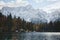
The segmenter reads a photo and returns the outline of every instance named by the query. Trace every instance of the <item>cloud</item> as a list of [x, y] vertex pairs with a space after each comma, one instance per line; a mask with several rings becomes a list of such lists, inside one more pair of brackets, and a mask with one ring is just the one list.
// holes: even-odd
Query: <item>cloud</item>
[[58, 2], [57, 2], [53, 4], [47, 6], [43, 8], [42, 9], [48, 12], [51, 12], [51, 10], [56, 9], [60, 9], [60, 4], [59, 6], [60, 2], [60, 1]]
[[13, 7], [24, 6], [29, 4], [30, 3], [26, 0], [19, 0], [13, 1], [13, 0], [9, 2], [0, 1], [0, 8], [4, 6]]
[[48, 11], [52, 9], [59, 9], [60, 8], [59, 3], [60, 5], [60, 0], [30, 0], [30, 2], [27, 0], [14, 0], [16, 1], [12, 0], [7, 2], [0, 0], [0, 9], [5, 6], [12, 7], [16, 7], [28, 5], [32, 5], [34, 9], [35, 8], [38, 9], [38, 8], [42, 9], [46, 11]]
[[34, 2], [39, 3], [43, 2], [45, 0], [33, 0]]
[[46, 0], [49, 1], [58, 1], [56, 0]]
[[26, 0], [16, 0], [15, 4], [17, 5], [24, 6], [29, 4], [30, 3]]
[[36, 3], [40, 3], [45, 2], [51, 2], [58, 1], [60, 0], [32, 0]]

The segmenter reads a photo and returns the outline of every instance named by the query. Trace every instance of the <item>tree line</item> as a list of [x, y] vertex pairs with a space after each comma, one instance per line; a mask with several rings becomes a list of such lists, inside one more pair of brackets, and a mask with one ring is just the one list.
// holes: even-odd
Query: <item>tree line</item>
[[23, 18], [22, 20], [19, 16], [17, 19], [15, 15], [13, 19], [11, 14], [7, 16], [3, 15], [0, 11], [0, 32], [16, 32], [17, 29], [20, 33], [22, 31], [26, 32], [30, 32], [28, 31], [33, 32], [33, 31], [42, 32], [60, 32], [60, 21], [58, 21], [52, 22], [52, 21], [49, 23], [45, 23], [35, 24], [31, 22], [26, 22]]

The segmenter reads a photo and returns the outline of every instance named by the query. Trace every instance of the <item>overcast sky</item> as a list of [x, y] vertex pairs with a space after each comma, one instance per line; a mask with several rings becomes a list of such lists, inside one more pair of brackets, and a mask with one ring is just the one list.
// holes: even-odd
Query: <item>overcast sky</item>
[[52, 9], [59, 9], [60, 7], [60, 0], [0, 0], [0, 9], [5, 6], [12, 7], [17, 7], [21, 6], [32, 5], [32, 7], [38, 9], [42, 9], [46, 11], [48, 11]]

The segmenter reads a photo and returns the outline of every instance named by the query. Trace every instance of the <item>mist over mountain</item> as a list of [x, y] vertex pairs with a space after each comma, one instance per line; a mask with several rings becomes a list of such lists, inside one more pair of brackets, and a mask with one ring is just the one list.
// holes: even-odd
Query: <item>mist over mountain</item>
[[11, 13], [13, 18], [15, 14], [16, 17], [19, 17], [29, 22], [38, 23], [43, 23], [48, 22], [48, 24], [51, 20], [53, 22], [59, 19], [60, 21], [60, 10], [55, 10], [50, 13], [48, 13], [40, 9], [34, 9], [31, 5], [27, 5], [27, 6], [13, 7], [4, 7], [0, 10], [3, 14], [7, 16], [8, 15]]

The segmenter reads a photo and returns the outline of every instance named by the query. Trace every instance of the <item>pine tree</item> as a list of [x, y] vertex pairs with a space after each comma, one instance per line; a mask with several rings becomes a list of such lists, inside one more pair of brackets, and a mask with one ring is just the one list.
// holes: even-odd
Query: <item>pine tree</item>
[[0, 11], [0, 17], [2, 17], [2, 13]]
[[8, 14], [7, 21], [8, 30], [10, 33], [12, 26], [13, 22], [12, 24], [12, 18], [11, 13], [9, 16]]
[[22, 25], [22, 29], [26, 30], [26, 22], [23, 18]]
[[12, 30], [13, 23], [12, 22], [12, 18], [11, 14], [7, 16], [7, 20], [6, 23], [7, 21], [6, 25], [8, 29], [7, 36], [8, 39], [11, 39], [12, 35], [11, 36], [12, 32], [11, 30]]

